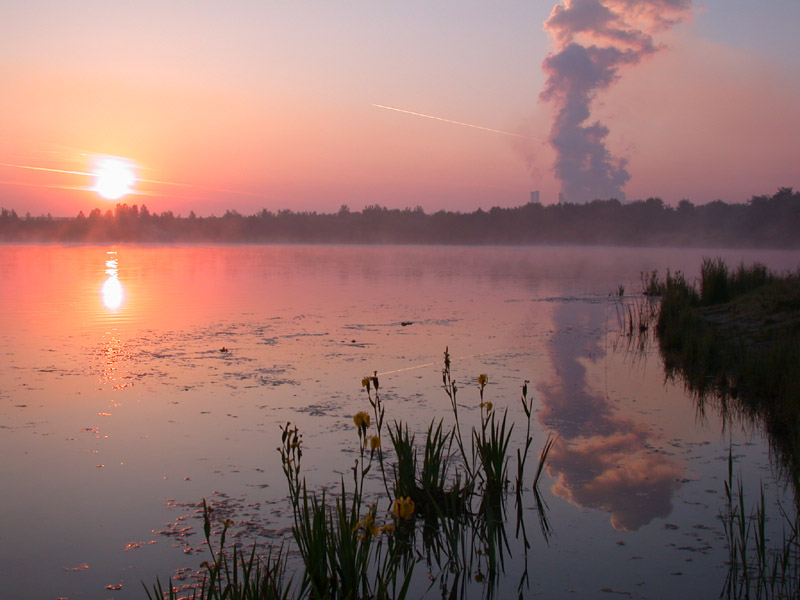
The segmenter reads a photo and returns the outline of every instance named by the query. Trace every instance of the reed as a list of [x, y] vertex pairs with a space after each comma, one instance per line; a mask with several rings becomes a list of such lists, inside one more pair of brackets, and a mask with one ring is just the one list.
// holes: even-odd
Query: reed
[[455, 480], [454, 485], [448, 485], [448, 475], [452, 435], [452, 431], [447, 433], [443, 432], [443, 423], [441, 419], [436, 427], [432, 421], [427, 430], [423, 455], [423, 461], [420, 469], [419, 482], [419, 488], [421, 492], [417, 494], [420, 500], [419, 507], [422, 513], [426, 511], [426, 504], [429, 502], [436, 506], [447, 508], [451, 506], [450, 500], [457, 499], [463, 490], [458, 479]]
[[731, 298], [731, 291], [729, 283], [730, 277], [729, 269], [723, 260], [719, 258], [715, 259], [708, 258], [704, 258], [701, 267], [700, 294], [700, 301], [702, 305], [710, 305], [728, 302]]
[[410, 434], [407, 425], [395, 422], [394, 429], [389, 428], [390, 439], [395, 453], [395, 461], [392, 468], [394, 473], [394, 493], [396, 497], [408, 497], [416, 495], [417, 488], [416, 483], [417, 462], [414, 443], [416, 437]]
[[659, 297], [663, 295], [665, 290], [664, 283], [660, 280], [657, 270], [653, 270], [649, 273], [645, 274], [644, 272], [640, 273], [642, 292], [645, 296], [655, 297]]
[[183, 591], [174, 586], [171, 578], [165, 591], [159, 579], [149, 589], [143, 584], [148, 600], [224, 600], [285, 600], [290, 597], [292, 580], [286, 578], [286, 554], [283, 547], [270, 548], [266, 557], [257, 556], [255, 543], [249, 556], [234, 545], [232, 552], [225, 547], [225, 540], [228, 529], [233, 523], [229, 520], [220, 521], [223, 530], [219, 533], [219, 548], [215, 549], [212, 539], [212, 511], [203, 500], [203, 514], [205, 543], [212, 557], [211, 562], [205, 562], [201, 565], [203, 577], [200, 589], [191, 590], [191, 596], [184, 596]]
[[777, 452], [782, 467], [791, 475], [800, 471], [800, 438], [797, 432], [800, 425], [800, 271], [778, 275], [757, 264], [729, 269], [721, 259], [704, 259], [699, 282], [692, 285], [680, 274], [666, 276], [656, 327], [656, 332], [668, 376], [679, 375], [696, 397], [701, 408], [709, 401], [717, 402], [725, 413], [742, 415], [761, 422], [770, 435], [771, 444]]
[[726, 422], [735, 416], [761, 422], [769, 435], [771, 449], [776, 452], [779, 464], [793, 488], [794, 501], [788, 509], [778, 505], [778, 516], [783, 532], [779, 540], [770, 540], [769, 530], [774, 529], [775, 515], [768, 514], [763, 488], [750, 509], [741, 479], [733, 477], [733, 455], [728, 456], [728, 478], [725, 484], [726, 507], [720, 515], [729, 549], [728, 571], [722, 595], [730, 598], [800, 598], [800, 417], [800, 271], [779, 275], [758, 264], [731, 269], [720, 259], [705, 258], [702, 262], [699, 281], [691, 284], [681, 272], [668, 273], [662, 281], [654, 270], [648, 277], [643, 276], [643, 297], [658, 296], [660, 300], [655, 328], [668, 376], [679, 375], [696, 397], [701, 412], [708, 402], [716, 402]]
[[[421, 451], [417, 448], [416, 437], [401, 420], [387, 426], [377, 374], [361, 379], [372, 411], [360, 411], [353, 417], [359, 452], [349, 484], [343, 476], [335, 493], [310, 491], [302, 472], [303, 438], [297, 426], [287, 422], [281, 429], [281, 444], [278, 449], [293, 515], [291, 547], [281, 546], [261, 558], [254, 547], [249, 554], [225, 548], [226, 533], [233, 522], [223, 521], [217, 548], [211, 543], [211, 512], [204, 502], [204, 532], [213, 560], [204, 564], [203, 583], [188, 596], [197, 600], [297, 598], [315, 599], [405, 598], [409, 591], [416, 562], [423, 556], [431, 572], [435, 565], [438, 569], [429, 586], [437, 582], [444, 597], [466, 598], [472, 585], [482, 584], [491, 598], [510, 547], [505, 527], [506, 501], [510, 494], [508, 473], [512, 429], [506, 408], [501, 417], [485, 395], [488, 379], [484, 373], [478, 377], [480, 424], [471, 428], [468, 436], [462, 436], [457, 397], [458, 387], [450, 372], [449, 349], [444, 350], [443, 387], [451, 403], [453, 423], [447, 427], [443, 419], [429, 422]], [[517, 452], [516, 496], [518, 505], [517, 536], [522, 530], [526, 564], [529, 542], [525, 533], [521, 505], [524, 489], [524, 468], [532, 441], [531, 426], [533, 399], [528, 397], [526, 380], [521, 397], [527, 424], [525, 443]], [[553, 438], [549, 437], [541, 451], [532, 487], [539, 512], [546, 510], [537, 488]], [[165, 591], [158, 580], [151, 588], [145, 588], [149, 600], [162, 599], [177, 600], [177, 590], [170, 585]], [[374, 465], [379, 465], [384, 493], [365, 490], [365, 482]], [[291, 579], [286, 577], [287, 563], [292, 555], [302, 564]], [[387, 432], [391, 445], [385, 455], [381, 437]], [[528, 580], [525, 572], [519, 588]]]
[[768, 515], [762, 485], [758, 499], [753, 508], [748, 511], [742, 481], [733, 475], [733, 457], [729, 451], [728, 464], [728, 476], [725, 486], [726, 505], [721, 517], [729, 553], [728, 570], [722, 593], [726, 598], [793, 599], [800, 595], [800, 520], [796, 507], [788, 512], [778, 507], [783, 530], [780, 541], [772, 543], [767, 529]]

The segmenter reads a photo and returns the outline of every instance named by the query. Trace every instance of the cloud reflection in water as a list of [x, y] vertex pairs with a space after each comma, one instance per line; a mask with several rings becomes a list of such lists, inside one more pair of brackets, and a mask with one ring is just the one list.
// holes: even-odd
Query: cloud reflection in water
[[553, 493], [577, 505], [611, 512], [611, 524], [617, 530], [636, 530], [658, 517], [666, 517], [672, 511], [672, 496], [677, 489], [685, 468], [683, 464], [655, 451], [652, 447], [651, 434], [644, 425], [620, 414], [602, 390], [593, 389], [587, 378], [586, 361], [595, 361], [604, 356], [603, 342], [605, 313], [604, 304], [576, 302], [562, 304], [556, 308], [554, 316], [554, 336], [549, 346], [553, 370], [553, 379], [538, 386], [542, 402], [539, 419], [545, 426], [558, 432], [559, 438], [549, 454], [547, 470], [554, 479]]

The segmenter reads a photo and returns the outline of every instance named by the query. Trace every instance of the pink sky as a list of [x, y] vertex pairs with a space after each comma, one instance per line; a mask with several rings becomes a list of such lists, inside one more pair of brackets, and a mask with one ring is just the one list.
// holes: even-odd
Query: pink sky
[[[371, 204], [466, 211], [524, 204], [537, 188], [546, 204], [557, 200], [560, 185], [553, 173], [554, 152], [547, 143], [554, 109], [538, 99], [546, 81], [541, 62], [554, 47], [542, 26], [556, 3], [515, 1], [492, 7], [479, 2], [370, 4], [356, 2], [238, 3], [235, 12], [216, 2], [141, 2], [125, 6], [100, 2], [51, 3], [11, 1], [0, 7], [0, 72], [4, 81], [0, 102], [0, 164], [0, 188], [0, 206], [22, 213], [64, 215], [114, 206], [86, 188], [92, 185], [91, 176], [19, 168], [25, 166], [89, 173], [93, 155], [121, 156], [138, 165], [136, 177], [179, 185], [139, 182], [123, 201], [178, 213], [219, 214], [230, 208], [248, 214], [265, 208], [332, 212], [347, 203], [353, 211]], [[800, 45], [787, 23], [800, 20], [798, 4], [786, 2], [738, 3], [735, 11], [723, 0], [695, 1], [692, 20], [654, 37], [663, 49], [620, 72], [620, 79], [595, 97], [591, 115], [609, 128], [608, 149], [626, 160], [631, 179], [623, 188], [628, 200], [660, 195], [667, 202], [743, 201], [755, 194], [771, 194], [780, 186], [800, 187], [800, 121], [795, 117], [800, 103]], [[378, 108], [376, 103], [528, 136], [524, 139]]]

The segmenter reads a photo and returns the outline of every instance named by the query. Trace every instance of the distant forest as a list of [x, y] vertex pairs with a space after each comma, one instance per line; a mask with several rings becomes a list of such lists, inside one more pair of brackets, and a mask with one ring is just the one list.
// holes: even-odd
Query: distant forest
[[198, 217], [192, 212], [187, 216], [176, 216], [171, 212], [151, 213], [145, 205], [117, 204], [114, 210], [93, 210], [88, 216], [81, 213], [73, 218], [19, 215], [14, 210], [0, 209], [0, 242], [32, 243], [45, 242], [109, 243], [237, 243], [436, 244], [519, 245], [573, 244], [637, 246], [686, 246], [800, 248], [800, 192], [781, 187], [773, 196], [755, 196], [746, 203], [726, 203], [719, 200], [701, 206], [684, 199], [675, 207], [666, 206], [658, 197], [624, 204], [617, 200], [598, 200], [584, 204], [563, 203], [545, 206], [534, 202], [515, 208], [495, 208], [467, 213], [441, 211], [428, 214], [421, 208], [398, 210], [371, 204], [358, 213], [343, 205], [337, 213], [300, 212], [263, 210], [249, 216], [231, 210], [220, 216]]

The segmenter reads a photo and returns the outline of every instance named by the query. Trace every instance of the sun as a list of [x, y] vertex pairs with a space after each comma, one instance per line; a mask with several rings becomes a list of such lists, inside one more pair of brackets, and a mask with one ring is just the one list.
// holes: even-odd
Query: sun
[[130, 164], [120, 159], [112, 158], [105, 158], [99, 164], [95, 172], [95, 183], [94, 190], [102, 197], [108, 200], [116, 200], [131, 192], [131, 189], [136, 179], [132, 168]]

